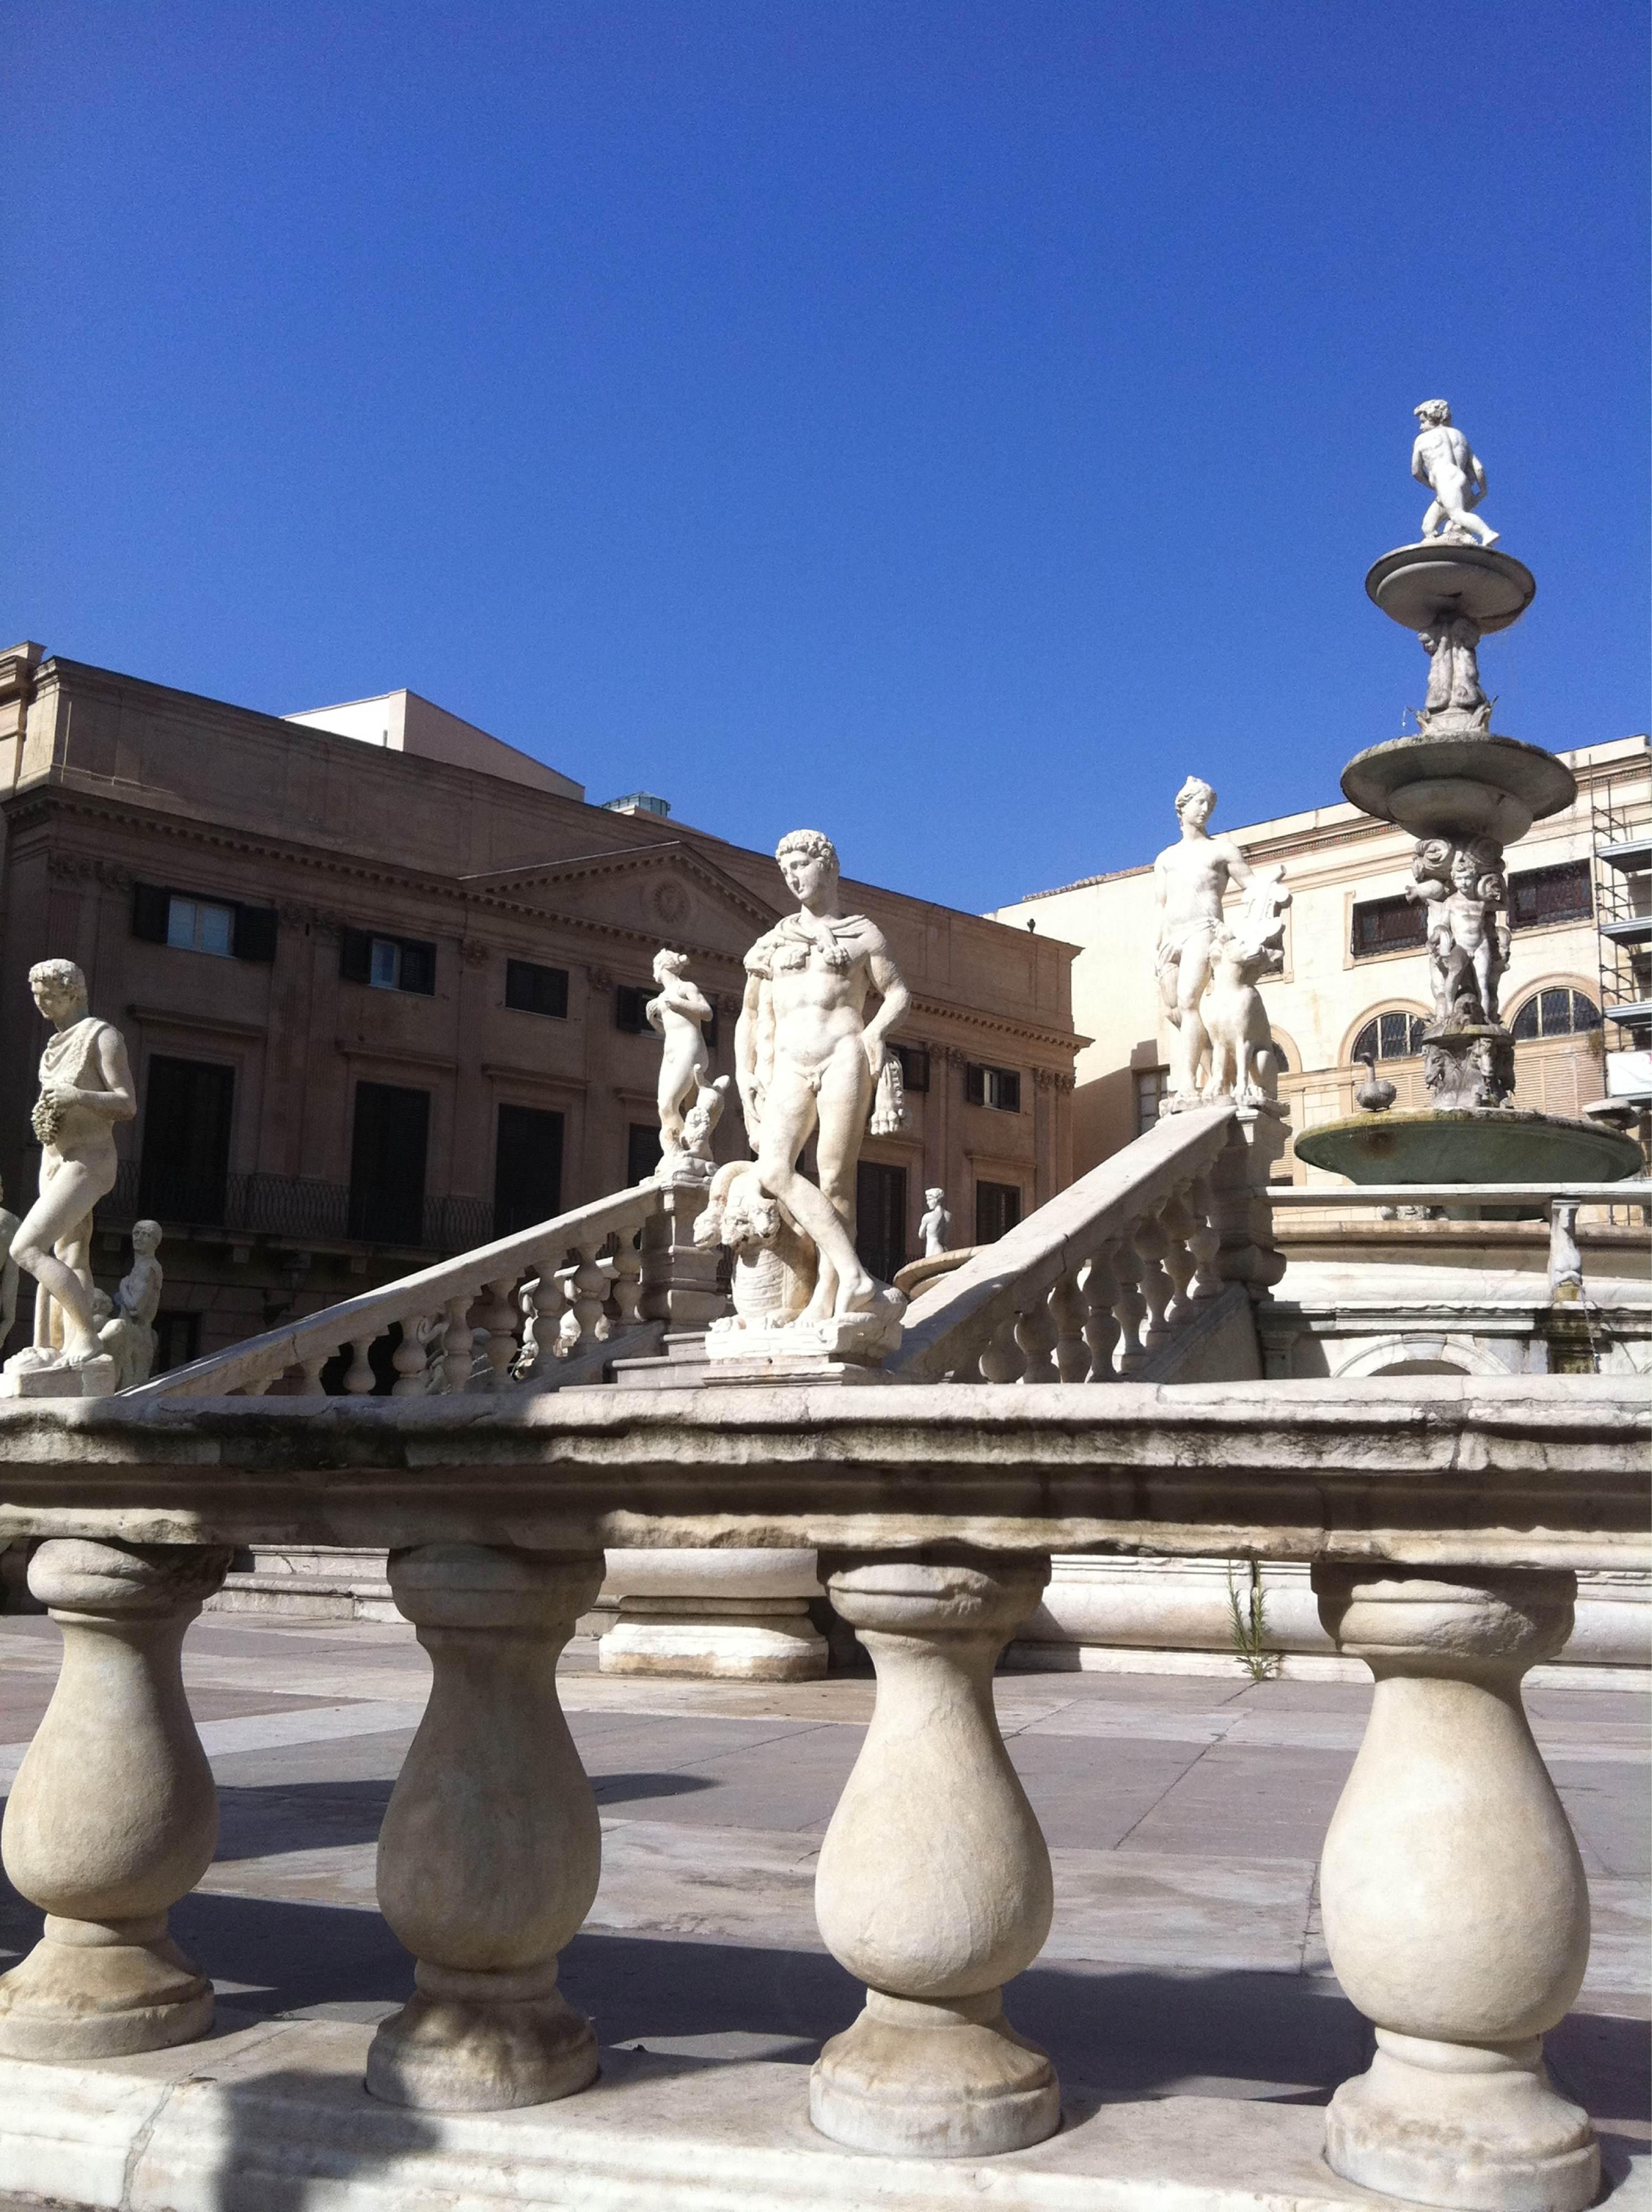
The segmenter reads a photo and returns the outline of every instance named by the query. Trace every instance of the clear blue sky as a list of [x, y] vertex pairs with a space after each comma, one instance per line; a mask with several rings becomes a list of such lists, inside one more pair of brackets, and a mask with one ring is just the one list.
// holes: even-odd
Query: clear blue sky
[[1483, 657], [1500, 729], [1557, 748], [1647, 727], [1647, 28], [1641, 0], [1470, 0], [1442, 14], [1362, 0], [681, 0], [473, 6], [21, 0], [9, 36], [4, 323], [9, 397], [0, 628], [65, 654], [276, 712], [410, 685], [611, 796], [641, 785], [670, 796], [682, 818], [755, 846], [802, 822], [835, 833], [852, 872], [973, 908], [1147, 856], [1171, 833], [1170, 796], [1189, 769], [1214, 778], [1229, 824], [1333, 799], [1341, 763], [1423, 698], [1424, 655], [1364, 599], [1369, 562], [1416, 534], [1423, 501], [1406, 474], [1415, 402], [1443, 393], [1488, 462], [1491, 519], [1540, 580], [1534, 611]]

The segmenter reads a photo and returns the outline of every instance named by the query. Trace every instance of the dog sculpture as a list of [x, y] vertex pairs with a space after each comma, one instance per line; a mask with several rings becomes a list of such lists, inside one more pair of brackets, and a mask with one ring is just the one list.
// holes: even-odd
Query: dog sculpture
[[808, 1306], [816, 1285], [817, 1268], [814, 1248], [778, 1201], [762, 1188], [752, 1161], [729, 1163], [717, 1170], [693, 1236], [695, 1245], [702, 1249], [721, 1245], [732, 1253], [734, 1263], [732, 1291], [735, 1328], [759, 1328], [782, 1326], [798, 1319]]

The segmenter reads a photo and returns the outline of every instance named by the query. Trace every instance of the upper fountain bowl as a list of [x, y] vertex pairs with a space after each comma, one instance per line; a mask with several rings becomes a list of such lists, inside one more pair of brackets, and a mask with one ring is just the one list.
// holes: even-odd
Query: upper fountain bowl
[[1366, 576], [1367, 594], [1383, 612], [1406, 629], [1420, 633], [1444, 617], [1468, 617], [1486, 634], [1509, 627], [1521, 616], [1536, 594], [1535, 579], [1521, 562], [1497, 550], [1439, 537], [1388, 552], [1373, 565]]

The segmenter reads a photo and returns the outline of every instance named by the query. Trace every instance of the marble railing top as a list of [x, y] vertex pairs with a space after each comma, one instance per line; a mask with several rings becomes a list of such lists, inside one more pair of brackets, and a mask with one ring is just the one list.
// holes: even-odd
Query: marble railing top
[[555, 1550], [708, 1545], [876, 1549], [963, 1544], [994, 1550], [1118, 1550], [1459, 1565], [1609, 1567], [1652, 1565], [1652, 1414], [1642, 1376], [1419, 1377], [1168, 1386], [891, 1384], [855, 1390], [725, 1387], [389, 1399], [33, 1400], [0, 1404], [0, 1537], [82, 1534], [150, 1542], [319, 1543], [355, 1547], [477, 1540]]
[[274, 1378], [317, 1356], [330, 1357], [346, 1343], [383, 1336], [392, 1325], [440, 1312], [448, 1303], [479, 1294], [489, 1285], [502, 1281], [513, 1289], [525, 1273], [559, 1267], [570, 1248], [598, 1245], [614, 1231], [636, 1228], [662, 1202], [662, 1188], [652, 1181], [599, 1200], [447, 1260], [190, 1363], [121, 1395], [124, 1404], [220, 1395]]
[[1061, 1275], [1090, 1258], [1108, 1240], [1125, 1235], [1148, 1212], [1213, 1164], [1224, 1148], [1236, 1109], [1227, 1101], [1163, 1118], [1155, 1127], [1106, 1160], [944, 1278], [944, 1288], [921, 1293], [903, 1326], [901, 1347], [884, 1362], [886, 1371], [908, 1382], [925, 1381], [951, 1371], [1018, 1303], [1051, 1289]]

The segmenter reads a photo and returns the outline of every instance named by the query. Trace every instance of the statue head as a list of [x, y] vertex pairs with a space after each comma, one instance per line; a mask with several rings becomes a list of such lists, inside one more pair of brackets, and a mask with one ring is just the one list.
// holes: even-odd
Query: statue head
[[114, 1311], [113, 1302], [109, 1293], [100, 1287], [93, 1287], [90, 1298], [93, 1322], [95, 1328], [99, 1327], [112, 1319]]
[[1424, 428], [1448, 426], [1451, 423], [1451, 411], [1449, 403], [1443, 399], [1436, 398], [1425, 401], [1413, 409], [1414, 416]]
[[1188, 775], [1175, 797], [1175, 806], [1179, 818], [1185, 821], [1192, 812], [1199, 827], [1203, 828], [1213, 813], [1217, 800], [1217, 792], [1208, 782], [1194, 775]]
[[28, 981], [36, 1006], [49, 1019], [60, 1020], [77, 1007], [83, 1012], [88, 1001], [88, 988], [84, 974], [76, 963], [65, 959], [50, 959], [35, 964], [29, 971]]
[[134, 1255], [138, 1258], [154, 1257], [162, 1240], [162, 1227], [156, 1220], [144, 1218], [135, 1222], [131, 1233]]
[[653, 974], [656, 982], [663, 984], [668, 977], [682, 975], [688, 964], [688, 955], [666, 948], [657, 952], [653, 965]]
[[1451, 865], [1451, 880], [1458, 891], [1467, 892], [1474, 890], [1480, 879], [1481, 872], [1479, 860], [1471, 848], [1462, 848], [1455, 852]]
[[804, 898], [812, 890], [836, 881], [840, 872], [838, 854], [832, 841], [823, 833], [804, 828], [784, 836], [775, 849], [775, 858], [793, 896]]
[[926, 1188], [924, 1194], [927, 1207], [932, 1211], [941, 1206], [944, 1202], [945, 1195], [944, 1188], [937, 1186]]

